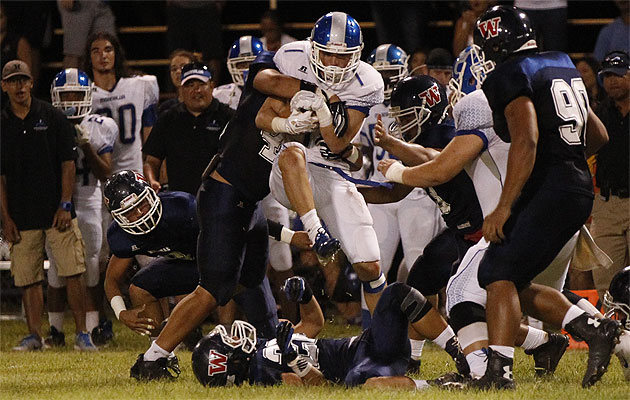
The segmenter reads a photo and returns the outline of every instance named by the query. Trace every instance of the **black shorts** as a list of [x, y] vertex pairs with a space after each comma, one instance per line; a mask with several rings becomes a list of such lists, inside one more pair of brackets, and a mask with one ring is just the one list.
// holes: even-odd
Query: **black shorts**
[[199, 280], [199, 276], [196, 261], [192, 260], [171, 259], [162, 257], [153, 261], [134, 275], [131, 281], [132, 284], [148, 292], [157, 299], [172, 296], [184, 295], [192, 292], [196, 287]]

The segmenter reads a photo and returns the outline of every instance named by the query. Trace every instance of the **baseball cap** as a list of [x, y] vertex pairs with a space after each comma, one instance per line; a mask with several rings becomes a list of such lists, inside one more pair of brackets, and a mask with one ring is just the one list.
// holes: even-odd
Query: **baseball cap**
[[450, 52], [443, 48], [433, 48], [429, 53], [427, 57], [426, 64], [429, 69], [446, 69], [451, 70], [453, 65], [453, 58]]
[[5, 65], [2, 70], [2, 81], [12, 77], [17, 76], [25, 76], [32, 80], [32, 76], [30, 70], [30, 69], [26, 63], [20, 60], [12, 60]]
[[211, 74], [206, 65], [197, 62], [193, 62], [185, 65], [182, 67], [181, 82], [182, 85], [188, 81], [192, 79], [197, 79], [203, 82], [208, 82], [211, 78]]
[[602, 70], [598, 74], [601, 80], [606, 73], [612, 73], [619, 76], [624, 76], [630, 69], [630, 61], [628, 53], [619, 50], [617, 51], [612, 51], [607, 54], [602, 62]]

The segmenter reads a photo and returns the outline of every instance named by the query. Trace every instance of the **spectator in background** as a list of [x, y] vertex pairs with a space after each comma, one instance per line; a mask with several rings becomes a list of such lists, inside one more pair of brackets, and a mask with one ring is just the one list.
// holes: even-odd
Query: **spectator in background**
[[96, 0], [57, 0], [57, 5], [61, 18], [63, 30], [63, 51], [64, 55], [63, 68], [78, 68], [80, 64], [80, 59], [83, 54], [87, 39], [89, 35], [97, 32], [106, 32], [113, 36], [117, 35], [116, 34], [115, 18], [107, 1]]
[[186, 50], [181, 49], [177, 49], [170, 54], [169, 59], [169, 75], [174, 88], [175, 88], [175, 97], [167, 100], [158, 106], [158, 117], [160, 116], [170, 109], [183, 101], [181, 90], [181, 70], [184, 65], [197, 61], [197, 59], [194, 54]]
[[599, 104], [606, 96], [605, 91], [601, 88], [597, 78], [597, 74], [602, 69], [600, 64], [593, 56], [586, 56], [575, 61], [575, 65], [581, 76], [586, 88], [590, 105], [592, 109], [596, 109]]
[[144, 174], [153, 189], [158, 192], [161, 186], [158, 180], [159, 172], [163, 161], [167, 161], [167, 174], [169, 178], [169, 190], [181, 191], [196, 195], [201, 182], [201, 175], [218, 148], [219, 136], [235, 112], [227, 106], [212, 97], [213, 84], [210, 72], [205, 65], [198, 63], [191, 63], [184, 66], [181, 73], [181, 90], [183, 102], [171, 109], [158, 119], [154, 130], [143, 147], [146, 158], [144, 165]]
[[428, 70], [426, 66], [426, 63], [428, 51], [423, 48], [419, 48], [412, 52], [409, 58], [409, 63], [408, 68], [410, 76], [425, 75], [427, 74]]
[[281, 46], [291, 42], [297, 41], [297, 39], [287, 34], [282, 32], [283, 28], [283, 24], [276, 10], [267, 10], [262, 16], [260, 22], [260, 29], [262, 33], [261, 41], [262, 41], [264, 49], [270, 51], [277, 51]]
[[608, 269], [593, 269], [593, 279], [600, 298], [603, 299], [603, 294], [607, 290], [614, 275], [629, 263], [630, 231], [629, 168], [628, 170], [630, 146], [629, 142], [630, 120], [630, 63], [628, 52], [614, 51], [607, 55], [602, 63], [603, 68], [598, 75], [608, 96], [600, 105], [596, 112], [608, 130], [609, 142], [597, 152], [596, 184], [600, 189], [600, 195], [595, 198], [592, 215], [591, 233], [596, 243], [613, 261], [613, 266]]
[[169, 52], [179, 49], [184, 49], [195, 52], [200, 50], [204, 62], [208, 64], [212, 75], [216, 82], [220, 81], [221, 64], [223, 59], [221, 14], [225, 1], [199, 1], [177, 0], [167, 0], [167, 47]]
[[59, 276], [66, 277], [68, 301], [74, 317], [76, 329], [75, 348], [79, 350], [96, 350], [85, 325], [85, 287], [82, 276], [85, 269], [83, 244], [72, 201], [76, 156], [75, 131], [64, 115], [49, 104], [32, 97], [31, 92], [33, 85], [30, 69], [23, 61], [13, 60], [5, 65], [2, 71], [2, 90], [8, 93], [9, 102], [3, 108], [1, 122], [1, 158], [0, 197], [3, 235], [11, 244], [11, 270], [16, 286], [23, 288], [23, 301], [29, 333], [13, 350], [26, 351], [42, 349], [41, 321], [44, 305], [42, 285], [43, 279], [44, 246], [47, 241], [57, 263]]
[[487, 10], [491, 6], [496, 2], [493, 0], [469, 0], [463, 4], [464, 9], [461, 15], [458, 19], [455, 24], [452, 48], [453, 54], [458, 54], [468, 46], [473, 44], [473, 31], [477, 18]]
[[514, 5], [526, 12], [534, 26], [537, 36], [537, 42], [541, 51], [560, 51], [565, 52], [567, 47], [567, 0], [547, 0], [543, 1], [537, 0], [515, 0]]
[[[429, 52], [426, 63], [427, 67], [427, 75], [428, 75], [434, 78], [448, 89], [448, 84], [452, 76], [453, 57], [449, 51], [443, 48], [434, 48]], [[447, 90], [448, 95], [449, 90]]]
[[615, 0], [615, 3], [621, 13], [613, 22], [602, 28], [598, 35], [595, 47], [593, 53], [594, 57], [599, 61], [603, 60], [606, 54], [614, 50], [621, 50], [626, 52], [630, 52], [630, 3], [626, 0]]
[[0, 3], [0, 41], [1, 55], [0, 55], [2, 68], [9, 61], [18, 59], [25, 62], [32, 71], [33, 64], [32, 61], [32, 49], [28, 39], [20, 34], [9, 24], [9, 19], [5, 7], [5, 3]]

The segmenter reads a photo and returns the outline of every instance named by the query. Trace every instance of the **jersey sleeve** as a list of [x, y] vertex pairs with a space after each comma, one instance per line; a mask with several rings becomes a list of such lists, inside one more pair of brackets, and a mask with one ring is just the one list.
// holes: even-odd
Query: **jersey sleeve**
[[157, 104], [159, 100], [159, 88], [157, 78], [153, 75], [145, 75], [140, 77], [144, 83], [144, 100], [142, 122], [144, 127], [148, 127], [153, 126], [157, 118]]
[[122, 230], [118, 226], [116, 222], [112, 222], [107, 231], [107, 241], [111, 251], [113, 255], [119, 258], [132, 258], [134, 255], [132, 251], [130, 246], [126, 243], [127, 241]]
[[525, 96], [531, 98], [533, 94], [533, 89], [530, 75], [526, 71], [522, 60], [519, 62], [511, 62], [503, 64], [498, 67], [487, 77], [482, 86], [483, 91], [493, 112], [503, 114], [506, 106], [515, 99], [521, 96]]

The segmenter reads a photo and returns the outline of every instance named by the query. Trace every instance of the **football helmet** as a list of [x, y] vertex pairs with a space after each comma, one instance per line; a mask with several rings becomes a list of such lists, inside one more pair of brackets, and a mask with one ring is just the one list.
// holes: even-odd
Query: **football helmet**
[[[56, 75], [51, 85], [51, 93], [52, 105], [62, 111], [67, 118], [72, 119], [80, 119], [89, 114], [92, 110], [92, 93], [93, 85], [86, 73], [75, 68], [69, 68], [63, 70]], [[61, 93], [76, 92], [80, 94], [80, 99], [76, 100], [62, 100]]]
[[372, 65], [375, 69], [381, 73], [385, 84], [384, 97], [386, 101], [389, 101], [394, 86], [408, 74], [408, 57], [405, 51], [401, 48], [392, 44], [382, 44], [372, 51], [367, 60], [368, 64]]
[[218, 325], [214, 330], [200, 340], [192, 352], [192, 366], [195, 376], [202, 385], [210, 387], [240, 385], [248, 378], [250, 361], [256, 350], [256, 330], [251, 324], [236, 319], [232, 325], [230, 335], [222, 325]]
[[392, 92], [389, 116], [397, 122], [393, 135], [412, 143], [419, 136], [422, 130], [440, 123], [447, 117], [449, 108], [445, 88], [435, 79], [427, 75], [406, 77], [397, 84]]
[[481, 66], [484, 61], [482, 51], [477, 45], [472, 45], [465, 48], [458, 56], [453, 66], [453, 75], [449, 82], [449, 87], [452, 92], [451, 98], [449, 100], [452, 107], [465, 95], [481, 88], [482, 83], [486, 76], [485, 70]]
[[114, 219], [125, 232], [135, 235], [140, 235], [149, 233], [156, 227], [160, 220], [162, 215], [162, 205], [160, 200], [156, 193], [141, 174], [130, 170], [124, 170], [114, 174], [107, 180], [104, 190], [104, 200], [107, 207]]
[[[320, 18], [314, 25], [309, 40], [311, 44], [310, 65], [317, 79], [328, 85], [336, 85], [349, 82], [355, 75], [360, 63], [360, 58], [363, 47], [363, 40], [360, 26], [354, 18], [344, 12], [330, 12]], [[336, 54], [349, 57], [346, 67], [332, 66], [326, 66], [322, 60], [322, 52]]]
[[624, 324], [626, 329], [630, 330], [630, 266], [627, 266], [617, 273], [611, 280], [609, 288], [605, 293], [603, 303], [608, 310], [605, 317], [613, 317], [616, 313], [618, 317]]
[[487, 59], [498, 63], [502, 62], [511, 54], [522, 51], [537, 48], [534, 29], [526, 13], [521, 9], [511, 6], [500, 5], [495, 6], [488, 10], [477, 20], [474, 32], [474, 43], [482, 49]]
[[227, 62], [228, 69], [232, 77], [232, 81], [239, 86], [243, 86], [247, 78], [250, 63], [253, 62], [257, 55], [263, 51], [263, 44], [259, 38], [247, 35], [249, 36], [243, 36], [236, 40], [234, 42], [228, 53]]

